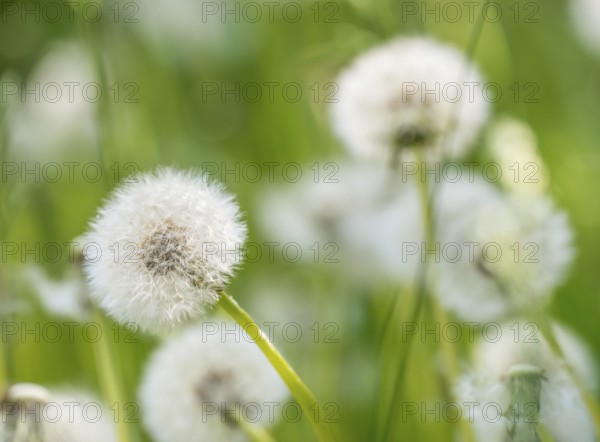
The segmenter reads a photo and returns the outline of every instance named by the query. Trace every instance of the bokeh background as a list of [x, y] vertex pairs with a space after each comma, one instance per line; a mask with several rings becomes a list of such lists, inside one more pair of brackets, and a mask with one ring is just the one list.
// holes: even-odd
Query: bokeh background
[[[250, 241], [261, 243], [270, 239], [259, 225], [261, 197], [287, 182], [278, 166], [273, 181], [264, 175], [257, 183], [222, 171], [252, 163], [298, 163], [305, 174], [316, 161], [319, 166], [345, 158], [344, 149], [333, 136], [328, 116], [328, 101], [335, 98], [335, 77], [359, 53], [394, 36], [424, 34], [466, 49], [478, 22], [483, 26], [472, 56], [488, 81], [500, 83], [504, 95], [493, 104], [494, 116], [514, 116], [530, 124], [536, 134], [553, 198], [568, 212], [576, 235], [577, 258], [567, 281], [559, 289], [550, 308], [551, 314], [578, 332], [599, 356], [600, 260], [600, 124], [600, 54], [581, 44], [566, 1], [499, 1], [502, 19], [478, 21], [483, 1], [475, 9], [475, 21], [464, 8], [458, 21], [441, 13], [420, 17], [421, 9], [442, 10], [447, 2], [356, 1], [276, 2], [272, 18], [263, 3], [237, 3], [241, 14], [220, 18], [220, 9], [234, 2], [154, 1], [108, 2], [70, 6], [59, 1], [60, 19], [45, 1], [3, 2], [0, 29], [0, 81], [2, 85], [0, 144], [3, 164], [1, 190], [3, 256], [0, 271], [2, 321], [20, 324], [59, 322], [66, 334], [65, 317], [49, 314], [34, 292], [30, 267], [38, 265], [58, 282], [73, 267], [65, 253], [53, 261], [43, 252], [26, 255], [9, 253], [7, 243], [40, 250], [48, 243], [65, 244], [81, 234], [110, 188], [132, 171], [150, 170], [160, 164], [211, 171], [236, 195], [250, 225]], [[276, 252], [273, 261], [266, 258], [244, 265], [229, 289], [259, 321], [298, 322], [304, 334], [297, 343], [276, 334], [275, 341], [320, 399], [340, 405], [335, 428], [340, 440], [368, 440], [378, 360], [375, 349], [380, 325], [396, 289], [389, 281], [363, 283], [344, 277], [344, 264], [291, 262]], [[83, 340], [78, 325], [73, 342], [3, 336], [10, 381], [87, 387], [104, 395], [95, 346]], [[127, 401], [135, 402], [137, 386], [145, 363], [158, 339], [135, 332], [135, 343], [125, 342], [123, 326], [117, 343], [107, 340], [116, 357]], [[35, 103], [35, 92], [21, 99], [20, 88], [54, 81], [97, 82], [103, 94], [95, 104], [81, 99], [81, 88], [75, 88], [75, 102]], [[436, 387], [426, 344], [415, 349], [409, 376], [409, 398], [427, 398]], [[452, 440], [452, 423], [410, 422], [401, 431], [406, 440]], [[41, 167], [49, 163], [76, 162], [73, 180], [64, 175], [53, 183], [40, 172], [22, 176], [23, 167]], [[281, 421], [273, 429], [278, 441], [306, 441], [312, 438], [308, 424]], [[88, 162], [104, 165], [104, 178], [96, 182], [78, 171]], [[221, 95], [225, 88], [246, 87], [251, 83], [260, 84], [263, 96], [254, 100], [254, 92]], [[486, 159], [483, 136], [472, 160]], [[140, 424], [132, 423], [139, 441], [150, 440]], [[254, 22], [254, 5], [261, 5], [262, 18]], [[418, 14], [407, 14], [407, 2], [419, 8]], [[272, 99], [267, 95], [268, 83], [275, 83]], [[321, 332], [315, 343], [315, 326]]]

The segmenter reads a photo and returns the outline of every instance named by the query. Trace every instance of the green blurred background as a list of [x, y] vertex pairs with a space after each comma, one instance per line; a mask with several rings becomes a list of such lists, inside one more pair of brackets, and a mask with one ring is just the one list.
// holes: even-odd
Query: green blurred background
[[[102, 18], [96, 22], [84, 19], [78, 6], [71, 21], [67, 16], [68, 7], [60, 3], [64, 16], [56, 22], [12, 13], [12, 6], [35, 9], [45, 2], [3, 2], [0, 29], [0, 77], [3, 83], [27, 81], [45, 55], [60, 43], [77, 42], [87, 48], [95, 61], [96, 75], [106, 86], [118, 84], [119, 96], [106, 92], [95, 108], [98, 130], [91, 143], [49, 151], [41, 141], [35, 150], [19, 154], [9, 150], [11, 99], [3, 93], [1, 140], [3, 162], [66, 161], [116, 163], [122, 175], [130, 167], [147, 171], [158, 165], [205, 168], [207, 163], [244, 164], [251, 162], [295, 162], [305, 165], [344, 158], [343, 148], [332, 136], [327, 110], [327, 96], [339, 70], [362, 51], [396, 35], [426, 34], [466, 49], [476, 23], [465, 14], [459, 21], [403, 15], [403, 1], [297, 2], [303, 17], [294, 23], [276, 7], [273, 21], [264, 15], [257, 23], [231, 20], [204, 36], [200, 2], [151, 2], [102, 3]], [[518, 2], [500, 1], [504, 16], [497, 23], [485, 22], [473, 57], [488, 80], [501, 84], [505, 94], [494, 106], [493, 114], [515, 116], [529, 123], [538, 135], [541, 154], [549, 170], [552, 195], [569, 214], [576, 234], [577, 257], [570, 276], [555, 296], [550, 313], [575, 329], [600, 355], [600, 329], [596, 315], [599, 309], [600, 263], [600, 124], [600, 57], [591, 55], [577, 40], [563, 0]], [[261, 321], [277, 320], [272, 315], [287, 309], [287, 319], [301, 323], [305, 333], [299, 343], [275, 341], [323, 402], [339, 403], [339, 423], [334, 425], [341, 441], [368, 440], [377, 358], [374, 350], [379, 324], [394, 292], [393, 286], [359, 287], [340, 278], [334, 265], [284, 262], [281, 258], [244, 265], [229, 290]], [[23, 244], [65, 243], [81, 234], [114, 180], [93, 183], [76, 173], [73, 182], [63, 179], [55, 183], [8, 176], [2, 171], [2, 241]], [[10, 339], [4, 345], [10, 355], [11, 381], [84, 386], [100, 391], [93, 347], [78, 338], [73, 342], [48, 343]], [[23, 261], [18, 255], [3, 256], [1, 276], [3, 320], [29, 323], [61, 321], [46, 314], [39, 305], [14, 312], [10, 307], [18, 297], [34, 302], [27, 284], [21, 280]], [[139, 375], [157, 339], [136, 333], [137, 344], [120, 342], [115, 347], [128, 401], [135, 401]], [[278, 86], [273, 99], [247, 100], [206, 94], [207, 86], [273, 82], [299, 84], [303, 96], [296, 102], [285, 98]], [[276, 181], [252, 183], [229, 176], [224, 184], [236, 194], [250, 224], [250, 241], [264, 242], [256, 225], [256, 202], [264, 191], [279, 187], [284, 177], [276, 172]], [[423, 399], [434, 387], [426, 348], [418, 347], [410, 377], [410, 397]], [[410, 424], [401, 431], [405, 440], [452, 440], [449, 423]], [[312, 441], [309, 425], [281, 422], [274, 429], [278, 441]], [[315, 342], [308, 328], [314, 323], [339, 325], [334, 342]], [[151, 8], [158, 17], [184, 12], [188, 23], [180, 26], [143, 23]], [[510, 85], [537, 84], [536, 102], [525, 102], [525, 90], [516, 100]], [[40, 262], [57, 279], [69, 265], [65, 256], [58, 263]], [[434, 2], [416, 2], [418, 6], [434, 8]], [[141, 440], [150, 440], [136, 424]], [[473, 158], [485, 158], [480, 147]]]

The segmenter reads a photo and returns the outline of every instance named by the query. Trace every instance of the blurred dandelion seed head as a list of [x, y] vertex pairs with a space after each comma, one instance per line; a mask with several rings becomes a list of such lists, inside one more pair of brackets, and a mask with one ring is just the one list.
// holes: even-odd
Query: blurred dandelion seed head
[[[77, 150], [93, 152], [98, 134], [98, 128], [96, 119], [97, 104], [83, 92], [87, 86], [99, 84], [94, 69], [93, 58], [85, 46], [75, 42], [63, 42], [53, 46], [46, 56], [39, 61], [31, 75], [20, 87], [30, 91], [25, 100], [16, 95], [13, 100], [9, 100], [7, 108], [8, 145], [11, 156], [16, 159], [29, 161], [38, 160], [54, 161], [58, 158], [68, 158], [67, 153]], [[72, 85], [74, 91], [61, 90], [68, 84]], [[57, 93], [50, 87], [54, 85], [62, 85]], [[47, 99], [43, 93], [47, 87], [50, 91]]]
[[555, 288], [563, 281], [574, 258], [573, 234], [565, 213], [557, 209], [552, 201], [545, 196], [499, 195], [478, 205], [472, 205], [469, 211], [439, 228], [439, 237], [441, 244], [474, 244], [472, 254], [465, 249], [458, 261], [441, 260], [436, 267], [439, 298], [443, 305], [453, 311], [461, 318], [475, 320], [493, 320], [515, 311], [541, 308], [546, 304]]
[[[338, 78], [339, 98], [331, 109], [334, 131], [351, 153], [358, 157], [389, 164], [405, 161], [413, 161], [420, 156], [432, 161], [444, 158], [457, 158], [465, 155], [475, 140], [489, 113], [488, 105], [481, 92], [483, 81], [475, 66], [470, 63], [459, 50], [429, 38], [407, 38], [401, 37], [359, 56]], [[446, 92], [451, 85], [456, 91], [450, 96]], [[423, 154], [414, 155], [418, 150], [424, 150]], [[466, 84], [474, 89], [468, 92]]]
[[[263, 404], [268, 403], [279, 404], [287, 400], [288, 394], [286, 387], [265, 357], [239, 325], [228, 322], [216, 323], [218, 331], [214, 333], [213, 323], [200, 324], [187, 329], [180, 335], [172, 338], [155, 353], [148, 364], [139, 392], [140, 404], [145, 424], [158, 442], [196, 442], [212, 440], [245, 441], [247, 437], [233, 423], [245, 416], [232, 413], [236, 406], [242, 408], [248, 403]], [[263, 412], [254, 423], [258, 425], [268, 425], [273, 423], [268, 413]], [[218, 412], [209, 412], [207, 407], [218, 407]]]
[[[592, 359], [581, 358], [582, 353], [589, 355], [583, 343], [569, 331], [556, 324], [551, 325], [566, 360], [561, 360], [552, 350], [546, 339], [539, 332], [532, 335], [522, 326], [528, 322], [512, 322], [501, 325], [501, 335], [498, 340], [482, 339], [476, 344], [472, 369], [457, 382], [456, 392], [459, 403], [476, 403], [474, 413], [474, 428], [478, 441], [504, 442], [507, 429], [514, 428], [514, 423], [523, 423], [525, 415], [532, 417], [531, 423], [538, 422], [551, 434], [554, 440], [567, 442], [573, 440], [589, 442], [594, 441], [594, 426], [578, 386], [567, 368], [567, 363], [583, 381], [585, 387], [590, 387], [581, 374], [596, 367], [588, 365]], [[500, 420], [486, 419], [483, 410], [490, 403], [499, 406], [503, 412]], [[532, 416], [531, 408], [524, 408], [536, 402], [538, 417]]]

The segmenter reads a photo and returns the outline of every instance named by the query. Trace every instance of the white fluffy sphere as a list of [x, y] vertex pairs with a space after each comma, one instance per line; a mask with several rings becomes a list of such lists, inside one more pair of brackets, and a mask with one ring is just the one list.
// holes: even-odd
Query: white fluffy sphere
[[92, 291], [92, 297], [116, 319], [123, 322], [136, 322], [142, 329], [156, 332], [167, 331], [201, 316], [207, 308], [218, 300], [218, 291], [226, 284], [241, 260], [241, 251], [246, 235], [246, 225], [241, 221], [238, 206], [230, 195], [226, 194], [220, 186], [207, 183], [205, 179], [190, 172], [181, 172], [170, 169], [161, 169], [154, 173], [143, 174], [115, 190], [92, 223], [86, 238], [86, 258], [84, 266]]
[[488, 116], [489, 104], [482, 93], [483, 81], [478, 71], [459, 50], [429, 38], [407, 38], [401, 37], [375, 48], [358, 57], [338, 78], [339, 91], [336, 103], [331, 106], [334, 130], [350, 152], [359, 157], [386, 163], [401, 161], [415, 161], [415, 150], [424, 150], [423, 157], [433, 161], [443, 158], [457, 158], [463, 156], [471, 146]]
[[[467, 320], [484, 321], [494, 320], [508, 314], [525, 309], [538, 309], [546, 304], [555, 288], [563, 281], [574, 256], [572, 244], [572, 232], [566, 214], [556, 208], [553, 202], [545, 196], [528, 196], [498, 195], [471, 207], [454, 217], [445, 217], [445, 223], [438, 228], [440, 258], [436, 266], [436, 292], [442, 304], [460, 317]], [[457, 193], [454, 198], [462, 201], [464, 195]]]
[[[273, 423], [275, 417], [281, 415], [282, 401], [287, 401], [288, 393], [285, 385], [256, 344], [252, 342], [239, 325], [228, 322], [216, 321], [194, 326], [168, 342], [154, 354], [147, 366], [139, 394], [144, 423], [157, 442], [245, 441], [246, 437], [236, 424], [236, 418], [250, 420], [253, 425], [267, 425]], [[268, 404], [272, 404], [273, 413], [269, 413]]]

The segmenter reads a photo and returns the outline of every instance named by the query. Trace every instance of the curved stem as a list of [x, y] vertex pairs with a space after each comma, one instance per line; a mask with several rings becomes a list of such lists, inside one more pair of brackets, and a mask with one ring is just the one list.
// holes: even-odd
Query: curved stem
[[228, 294], [224, 291], [220, 291], [220, 300], [218, 305], [226, 311], [248, 334], [251, 339], [255, 342], [286, 384], [301, 408], [304, 414], [309, 417], [314, 430], [320, 441], [334, 441], [335, 437], [332, 430], [323, 420], [324, 413], [315, 398], [313, 394], [281, 354], [270, 341], [266, 334], [262, 331], [258, 325], [246, 311]]

